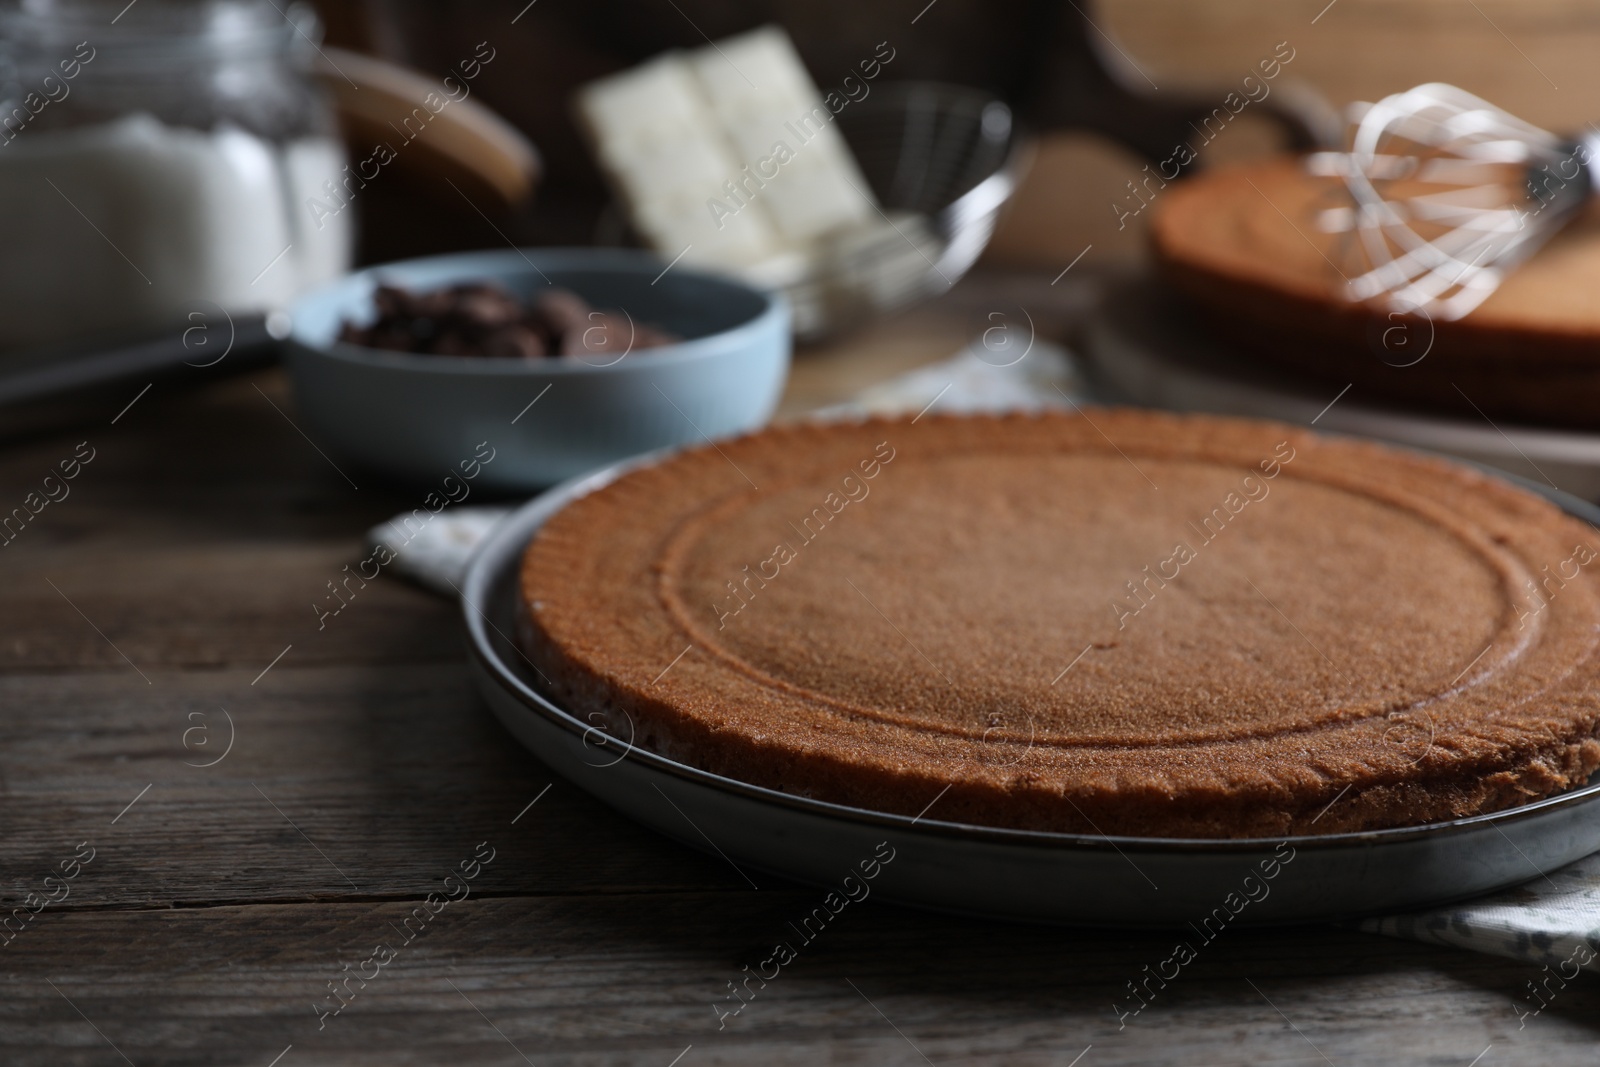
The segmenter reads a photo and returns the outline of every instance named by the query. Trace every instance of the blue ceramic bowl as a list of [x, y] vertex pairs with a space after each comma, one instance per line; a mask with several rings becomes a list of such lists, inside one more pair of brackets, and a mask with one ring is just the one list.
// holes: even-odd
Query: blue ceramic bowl
[[[642, 452], [755, 430], [767, 422], [785, 386], [791, 348], [788, 310], [782, 298], [724, 278], [663, 262], [648, 253], [622, 249], [573, 248], [488, 251], [431, 257], [369, 268], [301, 297], [292, 307], [286, 357], [300, 415], [311, 434], [337, 458], [400, 481], [430, 484], [493, 449], [493, 461], [482, 466], [476, 486], [504, 491], [533, 490]], [[427, 290], [467, 281], [491, 281], [526, 299], [552, 286], [571, 289], [598, 309], [622, 309], [634, 320], [687, 339], [679, 343], [614, 356], [531, 360], [421, 355], [364, 348], [336, 340], [344, 320], [367, 324], [375, 315], [371, 294], [380, 283]]]

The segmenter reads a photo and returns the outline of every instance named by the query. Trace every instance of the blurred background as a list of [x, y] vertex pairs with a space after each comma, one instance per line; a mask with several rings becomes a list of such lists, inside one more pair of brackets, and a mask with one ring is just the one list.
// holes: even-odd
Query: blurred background
[[[509, 28], [516, 4], [320, 0], [314, 5], [327, 24], [328, 41], [440, 75], [485, 38], [502, 53], [475, 84], [479, 98], [531, 136], [547, 167], [537, 203], [517, 222], [516, 235], [535, 243], [580, 243], [590, 238], [605, 195], [572, 119], [570, 94], [579, 84], [640, 62], [668, 47], [692, 48], [773, 21], [785, 26], [820, 85], [886, 38], [899, 49], [885, 79], [934, 78], [985, 88], [1010, 101], [1028, 96], [1041, 103], [1032, 117], [1039, 137], [1034, 164], [985, 255], [986, 263], [1059, 269], [1091, 242], [1098, 261], [1140, 259], [1144, 217], [1120, 231], [1110, 207], [1145, 161], [1101, 133], [1049, 128], [1064, 117], [1048, 98], [1070, 90], [1077, 60], [1071, 5], [1063, 2], [940, 0], [909, 26], [922, 2], [894, 5], [841, 2], [711, 3], [535, 3]], [[1600, 43], [1600, 6], [1566, 0], [1205, 0], [1103, 0], [1082, 7], [1105, 37], [1090, 28], [1090, 42], [1119, 59], [1107, 36], [1148, 76], [1155, 99], [1214, 95], [1232, 86], [1281, 40], [1296, 52], [1280, 81], [1308, 84], [1333, 106], [1378, 98], [1428, 80], [1453, 82], [1546, 129], [1577, 130], [1600, 114], [1600, 71], [1591, 59]], [[431, 219], [409, 214], [406, 192], [380, 189], [362, 205], [361, 257], [370, 262], [416, 252], [494, 244], [500, 238], [468, 208], [442, 200]], [[1264, 154], [1280, 143], [1271, 122], [1248, 112], [1206, 151], [1208, 164]], [[1136, 73], [1128, 84], [1150, 89]]]
[[[1027, 334], [1061, 344], [1057, 380], [1027, 383], [1036, 400], [1098, 369], [1106, 389], [1083, 398], [1310, 420], [1328, 386], [1360, 381], [1370, 397], [1404, 406], [1405, 420], [1342, 428], [1498, 460], [1500, 454], [1411, 432], [1423, 410], [1589, 428], [1600, 389], [1583, 275], [1555, 256], [1500, 303], [1534, 309], [1533, 332], [1484, 342], [1448, 328], [1426, 367], [1397, 357], [1380, 307], [1330, 354], [1308, 354], [1331, 330], [1309, 322], [1270, 277], [1266, 297], [1184, 295], [1213, 319], [1211, 355], [1265, 346], [1254, 363], [1185, 376], [1172, 337], [1134, 337], [1143, 321], [1164, 321], [1179, 342], [1200, 332], [1155, 289], [1127, 297], [1110, 344], [1083, 340], [1121, 281], [1154, 278], [1148, 228], [1174, 195], [1143, 211], [1180, 143], [1197, 146], [1184, 174], [1343, 143], [1346, 109], [1427, 82], [1449, 82], [1534, 125], [1576, 136], [1600, 114], [1600, 7], [1561, 0], [1084, 0], [911, 0], [905, 3], [691, 0], [460, 0], [14, 0], [0, 4], [0, 179], [13, 215], [0, 252], [0, 437], [34, 418], [38, 401], [99, 384], [121, 390], [172, 369], [191, 378], [280, 358], [297, 298], [365, 266], [466, 251], [644, 245], [663, 261], [729, 272], [755, 288], [786, 293], [800, 358], [777, 374], [782, 415], [861, 400], [860, 391], [994, 335], [994, 315], [1026, 320]], [[724, 177], [756, 162], [784, 123], [844, 91], [824, 120], [835, 146], [813, 150], [738, 223], [762, 216], [768, 239], [734, 249], [705, 213]], [[362, 277], [322, 337], [289, 340], [334, 368], [356, 358], [340, 346], [372, 320], [374, 274]], [[1328, 222], [1309, 205], [1299, 223], [1250, 199], [1235, 229], [1282, 218], [1291, 244]], [[687, 93], [710, 110], [671, 110], [658, 91], [676, 78], [705, 83]], [[1551, 371], [1537, 383], [1521, 382], [1527, 337], [1550, 350]], [[437, 333], [455, 311], [443, 305], [386, 331]], [[1285, 370], [1302, 376], [1263, 400], [1249, 390]], [[427, 283], [508, 282], [467, 267]], [[774, 77], [759, 93], [721, 50]], [[1346, 294], [1331, 290], [1321, 309], [1348, 325]], [[1464, 404], [1452, 375], [1480, 371]], [[1600, 470], [1600, 439], [1585, 442], [1583, 464]], [[329, 439], [333, 415], [312, 419], [312, 436]], [[768, 400], [752, 398], [749, 418], [766, 418]], [[299, 404], [322, 387], [299, 380]]]

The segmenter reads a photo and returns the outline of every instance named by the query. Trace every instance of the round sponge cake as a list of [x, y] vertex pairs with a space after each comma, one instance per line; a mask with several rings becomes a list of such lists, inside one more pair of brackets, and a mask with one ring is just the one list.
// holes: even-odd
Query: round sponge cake
[[1263, 422], [1094, 410], [1082, 416], [939, 417], [783, 427], [684, 453], [627, 474], [557, 512], [529, 544], [521, 574], [525, 649], [571, 712], [602, 715], [617, 737], [730, 778], [863, 808], [994, 826], [1168, 837], [1245, 837], [1357, 830], [1422, 823], [1510, 807], [1582, 783], [1599, 763], [1600, 537], [1538, 496], [1461, 466]]

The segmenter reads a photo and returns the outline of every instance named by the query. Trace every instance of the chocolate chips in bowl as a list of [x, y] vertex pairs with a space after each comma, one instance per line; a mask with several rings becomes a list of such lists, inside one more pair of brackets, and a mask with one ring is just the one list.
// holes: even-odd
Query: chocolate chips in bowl
[[667, 272], [660, 258], [641, 250], [587, 247], [510, 249], [459, 253], [368, 268], [302, 296], [288, 309], [291, 327], [283, 355], [294, 385], [295, 417], [332, 459], [412, 486], [432, 485], [485, 445], [498, 451], [474, 485], [512, 494], [533, 491], [654, 450], [750, 432], [767, 422], [783, 394], [790, 358], [789, 309], [781, 296], [682, 263]]
[[377, 349], [442, 356], [533, 359], [577, 357], [591, 363], [619, 361], [626, 353], [678, 343], [681, 338], [648, 324], [637, 323], [623, 310], [596, 310], [573, 291], [560, 288], [548, 289], [527, 306], [502, 287], [484, 282], [468, 282], [422, 293], [391, 285], [379, 285], [372, 296], [378, 316], [366, 327], [345, 320], [338, 337], [341, 342]]

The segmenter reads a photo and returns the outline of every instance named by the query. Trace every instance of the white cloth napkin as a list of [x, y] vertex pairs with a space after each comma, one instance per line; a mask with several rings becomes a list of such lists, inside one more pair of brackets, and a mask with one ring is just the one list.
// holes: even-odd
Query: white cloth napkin
[[[1536, 995], [1575, 975], [1580, 968], [1600, 972], [1600, 853], [1513, 889], [1448, 907], [1366, 920], [1359, 927], [1371, 932], [1459, 947], [1519, 959], [1541, 968], [1518, 1013], [1536, 1015], [1545, 1002]], [[850, 403], [815, 413], [820, 418], [933, 411], [969, 412], [1071, 407], [1088, 399], [1069, 352], [1057, 346], [1038, 341], [1018, 360], [974, 344], [950, 359], [918, 369], [862, 392]], [[393, 569], [440, 593], [454, 596], [475, 546], [512, 508], [486, 505], [448, 508], [405, 540], [397, 519], [369, 530], [369, 542], [387, 544], [396, 554]]]
[[[1370, 932], [1420, 940], [1523, 960], [1570, 979], [1579, 968], [1600, 972], [1600, 852], [1515, 888], [1452, 906], [1366, 920], [1359, 925]], [[1525, 1008], [1537, 1015], [1543, 1004], [1526, 997]], [[1533, 976], [1536, 985], [1548, 989], [1543, 974]]]
[[450, 506], [438, 512], [420, 526], [403, 524], [402, 520], [412, 520], [413, 512], [407, 512], [369, 530], [367, 534], [368, 548], [385, 545], [393, 554], [390, 569], [435, 592], [452, 597], [457, 596], [468, 563], [477, 547], [498, 524], [515, 509], [511, 506], [493, 505]]

